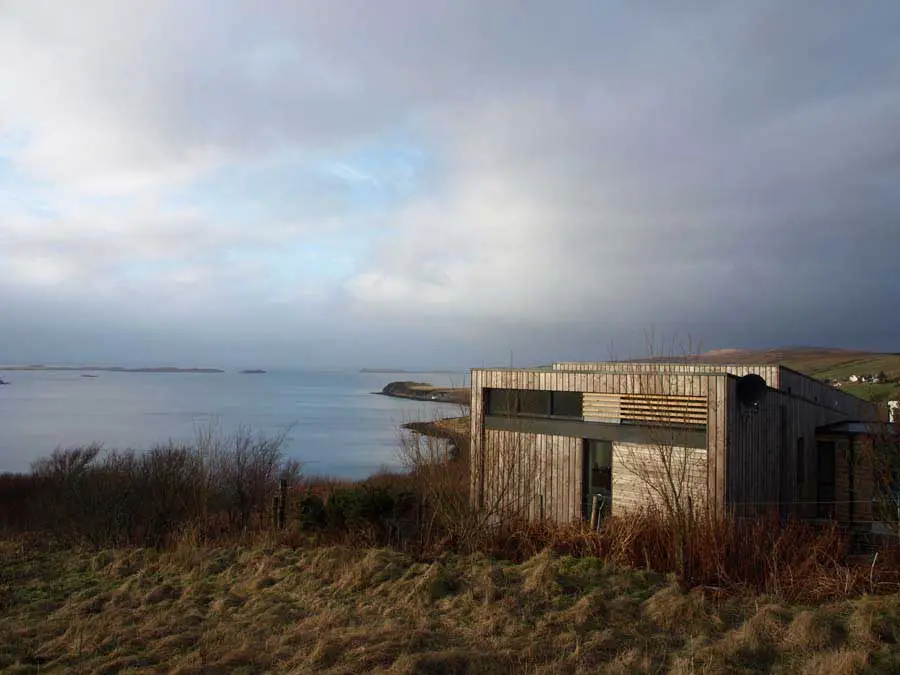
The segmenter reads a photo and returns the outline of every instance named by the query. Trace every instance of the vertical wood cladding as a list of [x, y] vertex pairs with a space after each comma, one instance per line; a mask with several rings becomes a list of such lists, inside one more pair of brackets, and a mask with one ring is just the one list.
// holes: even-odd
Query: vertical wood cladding
[[[581, 517], [583, 494], [583, 439], [527, 432], [527, 420], [521, 420], [522, 431], [484, 429], [484, 388], [565, 391], [616, 395], [624, 401], [622, 406], [632, 420], [663, 418], [668, 421], [707, 425], [709, 411], [719, 409], [708, 402], [709, 391], [719, 391], [711, 382], [723, 376], [664, 372], [617, 372], [595, 373], [560, 371], [522, 371], [497, 369], [472, 371], [472, 498], [485, 508], [511, 514], [539, 517], [542, 503], [544, 516], [560, 523]], [[613, 490], [613, 509], [639, 504], [645, 497], [644, 486], [638, 485], [619, 462], [617, 471], [619, 486]], [[693, 449], [690, 454], [690, 475], [695, 504], [707, 499], [707, 452]], [[655, 470], [652, 459], [659, 446], [669, 446], [664, 427], [660, 427], [658, 442], [643, 447], [633, 444], [621, 444], [619, 453], [643, 457], [651, 471]]]
[[[663, 443], [651, 445], [617, 442], [613, 444], [612, 491], [612, 514], [619, 514], [649, 505], [664, 506], [663, 497], [679, 501], [683, 507], [701, 508], [707, 500], [707, 450], [677, 447]], [[657, 489], [666, 486], [671, 478], [676, 490], [664, 490], [664, 496]]]
[[580, 439], [567, 437], [496, 430], [485, 430], [483, 468], [485, 475], [483, 506], [490, 514], [503, 519], [527, 518], [536, 520], [541, 518], [560, 523], [568, 523], [581, 517], [582, 463], [582, 444]]
[[[770, 391], [757, 410], [748, 410], [737, 402], [732, 381], [729, 385], [729, 442], [727, 448], [727, 502], [738, 514], [751, 515], [778, 510], [781, 514], [807, 518], [816, 518], [817, 489], [816, 450], [817, 429], [838, 422], [856, 419], [856, 413], [872, 415], [873, 409], [866, 402], [838, 401], [837, 407], [828, 407], [825, 402], [802, 398], [780, 391]], [[815, 391], [810, 387], [805, 393]]]
[[854, 510], [853, 517], [854, 521], [863, 523], [872, 522], [875, 516], [873, 500], [876, 496], [873, 438], [865, 436], [857, 436], [851, 440], [852, 446], [852, 462], [854, 477], [853, 488]]
[[[584, 392], [583, 418], [615, 422], [630, 414], [633, 419], [645, 407], [671, 417], [673, 405], [689, 403], [690, 423], [705, 423], [707, 452], [691, 454], [691, 491], [719, 513], [729, 509], [743, 516], [776, 511], [803, 517], [816, 516], [816, 433], [819, 428], [839, 421], [880, 419], [878, 407], [778, 365], [747, 366], [728, 365], [595, 362], [554, 364], [552, 370], [477, 369], [472, 371], [472, 493], [474, 501], [487, 507], [502, 497], [503, 508], [539, 517], [541, 495], [545, 517], [561, 522], [581, 517], [582, 483], [582, 441], [578, 438], [529, 433], [523, 421], [523, 432], [484, 429], [484, 388], [566, 391]], [[638, 504], [643, 498], [617, 456], [625, 451], [650, 453], [651, 445], [615, 444], [613, 451], [613, 511]], [[752, 373], [762, 376], [771, 389], [757, 408], [744, 407], [736, 398], [737, 377]], [[859, 494], [870, 494], [874, 489], [859, 482]], [[858, 471], [860, 481], [872, 469], [863, 467]], [[863, 509], [853, 514], [861, 518]]]

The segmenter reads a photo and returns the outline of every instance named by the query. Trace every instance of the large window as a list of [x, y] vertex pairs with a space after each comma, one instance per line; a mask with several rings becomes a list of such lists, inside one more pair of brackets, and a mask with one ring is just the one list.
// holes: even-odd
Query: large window
[[484, 397], [485, 413], [495, 415], [516, 415], [518, 411], [518, 397], [514, 390], [504, 389], [484, 389]]
[[492, 415], [521, 416], [557, 417], [581, 419], [582, 415], [582, 394], [578, 392], [561, 392], [545, 390], [491, 389], [485, 389], [485, 413]]
[[523, 390], [518, 393], [519, 399], [519, 414], [533, 416], [546, 416], [551, 414], [551, 392], [538, 390]]
[[568, 392], [552, 391], [551, 398], [552, 415], [562, 417], [574, 417], [581, 418], [583, 414], [583, 397], [581, 392]]

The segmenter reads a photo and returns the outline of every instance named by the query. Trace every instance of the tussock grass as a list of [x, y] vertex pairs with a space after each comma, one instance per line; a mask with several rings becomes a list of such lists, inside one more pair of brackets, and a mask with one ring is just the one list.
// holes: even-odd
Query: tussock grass
[[722, 595], [699, 588], [685, 592], [672, 576], [624, 569], [589, 558], [575, 558], [545, 550], [518, 563], [478, 554], [447, 554], [425, 563], [389, 548], [357, 549], [339, 546], [290, 549], [274, 545], [201, 547], [185, 544], [173, 549], [42, 550], [3, 541], [0, 586], [0, 671], [14, 673], [53, 672], [302, 673], [548, 673], [897, 672], [900, 662], [897, 630], [900, 596], [865, 596], [850, 600], [789, 605], [759, 594]]
[[[299, 467], [281, 457], [280, 438], [268, 439], [244, 431], [228, 438], [202, 434], [195, 446], [160, 446], [145, 454], [109, 452], [103, 456], [97, 446], [57, 452], [36, 463], [30, 475], [0, 477], [0, 533], [16, 533], [4, 546], [32, 546], [42, 538], [71, 545], [153, 547], [167, 550], [180, 541], [184, 557], [196, 556], [203, 545], [249, 545], [265, 539], [296, 547], [343, 545], [358, 548], [389, 547], [428, 562], [447, 554], [485, 553], [517, 562], [533, 561], [528, 592], [537, 597], [557, 592], [538, 562], [542, 550], [577, 557], [594, 557], [619, 566], [675, 574], [683, 589], [697, 587], [720, 593], [757, 592], [794, 603], [894, 592], [900, 584], [900, 550], [894, 541], [883, 540], [874, 559], [853, 555], [850, 535], [836, 523], [819, 525], [770, 517], [751, 520], [714, 516], [701, 510], [673, 513], [653, 507], [605, 519], [597, 533], [580, 523], [558, 524], [524, 519], [515, 502], [510, 513], [502, 503], [473, 507], [467, 452], [453, 450], [446, 441], [407, 434], [400, 449], [407, 471], [403, 473], [382, 472], [355, 483], [299, 475]], [[375, 575], [385, 573], [383, 561], [363, 556]], [[366, 583], [356, 576], [341, 583]], [[281, 478], [288, 490], [281, 500]]]
[[[197, 486], [208, 454], [167, 447], [143, 460], [126, 454], [95, 466], [96, 453], [71, 452], [54, 455], [31, 476], [9, 479], [22, 490], [4, 502], [8, 537], [0, 537], [0, 672], [295, 672], [299, 673], [616, 672], [900, 672], [900, 580], [897, 550], [884, 548], [869, 565], [855, 564], [848, 534], [836, 526], [774, 520], [713, 519], [701, 513], [676, 522], [660, 511], [647, 510], [605, 520], [597, 533], [578, 523], [561, 525], [505, 518], [492, 521], [470, 507], [466, 456], [449, 454], [444, 446], [415, 446], [408, 474], [383, 473], [355, 484], [294, 476], [283, 530], [272, 526], [270, 498], [286, 468], [274, 444], [247, 436], [211, 454], [218, 458], [190, 502], [183, 501], [183, 487]], [[68, 500], [60, 500], [47, 486], [63, 486]], [[57, 508], [45, 514], [34, 505]]]

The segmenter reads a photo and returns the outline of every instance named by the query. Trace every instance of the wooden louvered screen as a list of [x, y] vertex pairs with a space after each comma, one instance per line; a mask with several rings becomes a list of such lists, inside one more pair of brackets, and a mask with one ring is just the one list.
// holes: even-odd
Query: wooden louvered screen
[[621, 420], [621, 405], [620, 403], [621, 395], [617, 394], [589, 393], [583, 394], [583, 416], [585, 421], [589, 421], [619, 423]]
[[706, 398], [702, 396], [634, 394], [584, 393], [584, 420], [613, 423], [630, 422], [665, 424], [706, 425], [708, 412]]

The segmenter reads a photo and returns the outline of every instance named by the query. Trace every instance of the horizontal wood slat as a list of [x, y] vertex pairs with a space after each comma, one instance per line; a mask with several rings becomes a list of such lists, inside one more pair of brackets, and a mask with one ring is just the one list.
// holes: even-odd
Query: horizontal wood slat
[[707, 424], [708, 406], [706, 397], [681, 395], [673, 396], [642, 394], [625, 394], [585, 393], [583, 401], [583, 414], [586, 421], [645, 421], [696, 424]]
[[622, 411], [621, 418], [631, 421], [643, 421], [666, 422], [690, 424], [705, 424], [706, 420], [705, 416], [695, 416], [673, 413], [669, 414], [661, 413], [652, 413], [629, 411]]
[[702, 396], [676, 395], [640, 394], [621, 394], [622, 399], [630, 400], [650, 401], [659, 402], [677, 402], [691, 404], [706, 405], [706, 398]]
[[621, 397], [617, 394], [585, 393], [583, 396], [583, 416], [586, 421], [603, 422], [614, 423], [618, 424], [621, 420]]

